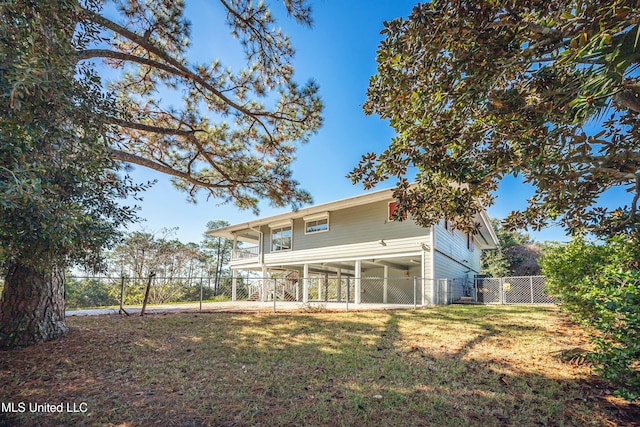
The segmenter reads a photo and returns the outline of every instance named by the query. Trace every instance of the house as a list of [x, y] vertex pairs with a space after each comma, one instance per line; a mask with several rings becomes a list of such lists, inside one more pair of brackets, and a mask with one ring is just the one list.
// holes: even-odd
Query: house
[[[436, 225], [426, 228], [420, 226], [410, 219], [399, 221], [392, 218], [395, 203], [391, 190], [381, 190], [255, 220], [208, 231], [209, 235], [232, 239], [234, 243], [230, 265], [232, 272], [232, 299], [269, 300], [273, 298], [307, 303], [313, 301], [335, 302], [407, 304], [423, 305], [448, 303], [468, 293], [474, 276], [479, 274], [481, 251], [498, 247], [498, 240], [485, 212], [475, 218], [481, 227], [475, 236], [464, 233], [443, 220]], [[254, 272], [252, 276], [243, 276], [243, 272]]]

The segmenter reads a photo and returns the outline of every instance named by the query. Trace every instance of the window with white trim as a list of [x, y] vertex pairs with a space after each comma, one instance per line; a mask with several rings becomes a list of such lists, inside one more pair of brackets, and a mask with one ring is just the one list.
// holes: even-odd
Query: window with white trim
[[292, 225], [291, 221], [286, 223], [274, 224], [270, 224], [271, 234], [271, 251], [274, 252], [292, 250]]
[[279, 251], [290, 250], [292, 246], [292, 227], [290, 226], [285, 227], [275, 228], [271, 230], [272, 242], [272, 251]]
[[328, 218], [323, 219], [310, 221], [305, 222], [305, 234], [309, 234], [321, 232], [328, 231]]
[[317, 214], [303, 217], [305, 224], [305, 234], [310, 234], [322, 232], [325, 232], [329, 230], [329, 216], [328, 212], [324, 212], [326, 213]]

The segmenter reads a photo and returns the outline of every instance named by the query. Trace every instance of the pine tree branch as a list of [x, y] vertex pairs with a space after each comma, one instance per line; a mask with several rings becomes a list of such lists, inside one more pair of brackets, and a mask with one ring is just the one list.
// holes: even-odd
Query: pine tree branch
[[[218, 172], [229, 184], [240, 185], [255, 184], [260, 181], [254, 180], [240, 180], [233, 178], [219, 166], [214, 158], [199, 140], [195, 136], [195, 132], [205, 132], [202, 130], [182, 130], [148, 125], [126, 121], [111, 117], [110, 121], [114, 124], [127, 128], [163, 135], [182, 136], [189, 140], [190, 143], [194, 144], [198, 151], [198, 154], [202, 156], [210, 166]], [[189, 172], [187, 174], [191, 177], [191, 166], [197, 158], [197, 155], [189, 162], [188, 167]], [[148, 159], [138, 156], [141, 159], [157, 164]], [[169, 167], [167, 166], [159, 165], [162, 167]]]
[[232, 188], [236, 185], [231, 185], [219, 183], [209, 183], [196, 179], [188, 173], [182, 172], [168, 166], [138, 155], [111, 148], [107, 150], [111, 159], [139, 165], [173, 176], [181, 178], [195, 185], [211, 190], [215, 188]]
[[128, 121], [120, 119], [113, 117], [109, 117], [109, 122], [116, 125], [126, 128], [164, 135], [168, 135], [188, 137], [194, 136], [195, 132], [206, 132], [203, 130], [185, 130], [158, 126], [148, 125], [140, 123]]
[[[261, 117], [288, 120], [285, 116], [279, 115], [266, 111], [252, 111], [238, 104], [225, 95], [217, 88], [200, 76], [192, 71], [179, 61], [169, 55], [162, 49], [156, 46], [150, 41], [99, 14], [89, 10], [83, 9], [86, 18], [136, 43], [141, 47], [166, 62], [161, 69], [195, 83], [205, 88], [213, 94], [224, 103], [239, 112], [250, 117], [255, 121], [259, 123], [271, 141], [273, 137], [267, 126], [261, 119]], [[148, 59], [124, 53], [110, 51], [106, 50], [103, 54], [119, 59], [141, 63], [152, 61]], [[94, 49], [92, 53], [86, 54], [97, 54], [100, 50]], [[153, 63], [162, 64], [156, 61], [153, 61]]]

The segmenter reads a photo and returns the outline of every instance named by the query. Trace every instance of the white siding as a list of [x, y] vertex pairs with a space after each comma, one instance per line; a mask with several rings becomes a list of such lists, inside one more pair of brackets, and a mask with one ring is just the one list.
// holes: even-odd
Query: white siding
[[454, 278], [466, 276], [466, 271], [471, 270], [469, 274], [478, 274], [480, 269], [480, 256], [482, 251], [476, 243], [473, 251], [469, 250], [467, 246], [467, 234], [459, 230], [454, 230], [453, 233], [445, 229], [443, 220], [434, 227], [436, 234], [435, 278]]
[[[422, 251], [421, 243], [428, 244], [429, 240], [429, 229], [421, 227], [409, 220], [405, 221], [387, 221], [387, 201], [381, 201], [336, 211], [329, 214], [329, 231], [309, 234], [305, 234], [305, 221], [301, 218], [295, 219], [293, 223], [293, 251], [271, 252], [271, 233], [268, 227], [263, 226], [261, 230], [265, 237], [263, 246], [266, 263], [282, 262], [286, 263], [325, 259], [334, 259], [353, 258], [371, 256], [375, 257], [388, 254], [413, 253]], [[384, 241], [384, 245], [378, 242]]]
[[308, 262], [322, 262], [341, 261], [357, 259], [374, 258], [380, 258], [388, 256], [412, 255], [419, 254], [422, 250], [420, 244], [427, 238], [417, 237], [399, 239], [385, 239], [385, 245], [378, 244], [378, 240], [362, 243], [337, 245], [304, 250], [297, 250], [268, 253], [264, 255], [265, 263], [270, 265], [285, 264], [294, 264]]
[[294, 219], [294, 233], [293, 244], [294, 250], [304, 250], [330, 246], [335, 246], [360, 243], [390, 239], [398, 239], [417, 236], [428, 236], [428, 230], [417, 225], [412, 221], [387, 221], [387, 200], [336, 211], [330, 212], [329, 225], [329, 231], [309, 234], [305, 234], [305, 224], [302, 218]]
[[[471, 283], [474, 275], [479, 273], [480, 267], [480, 257], [482, 252], [478, 244], [474, 245], [473, 251], [467, 247], [467, 234], [458, 230], [451, 232], [444, 227], [444, 221], [442, 221], [434, 227], [436, 231], [436, 250], [434, 254], [434, 269], [435, 279], [456, 279], [449, 284], [450, 299], [454, 301], [463, 295], [463, 289], [462, 285], [465, 283]], [[444, 295], [440, 294], [437, 303], [445, 303]]]

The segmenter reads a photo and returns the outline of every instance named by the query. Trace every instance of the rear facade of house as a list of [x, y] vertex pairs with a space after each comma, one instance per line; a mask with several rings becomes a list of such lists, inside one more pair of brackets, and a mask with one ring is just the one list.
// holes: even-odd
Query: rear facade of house
[[[237, 298], [238, 281], [246, 284], [251, 277], [262, 279], [256, 287], [247, 293], [247, 297], [266, 301], [274, 297], [304, 303], [314, 301], [393, 304], [414, 303], [421, 305], [446, 303], [462, 294], [480, 271], [481, 250], [497, 247], [497, 238], [485, 212], [479, 214], [476, 219], [481, 226], [478, 234], [470, 235], [459, 230], [443, 220], [431, 227], [420, 227], [411, 218], [401, 221], [391, 218], [396, 205], [391, 190], [382, 190], [240, 224], [233, 225], [208, 232], [211, 235], [233, 239], [234, 245], [230, 266], [233, 273], [233, 299]], [[280, 277], [279, 290], [268, 292], [266, 280]]]

